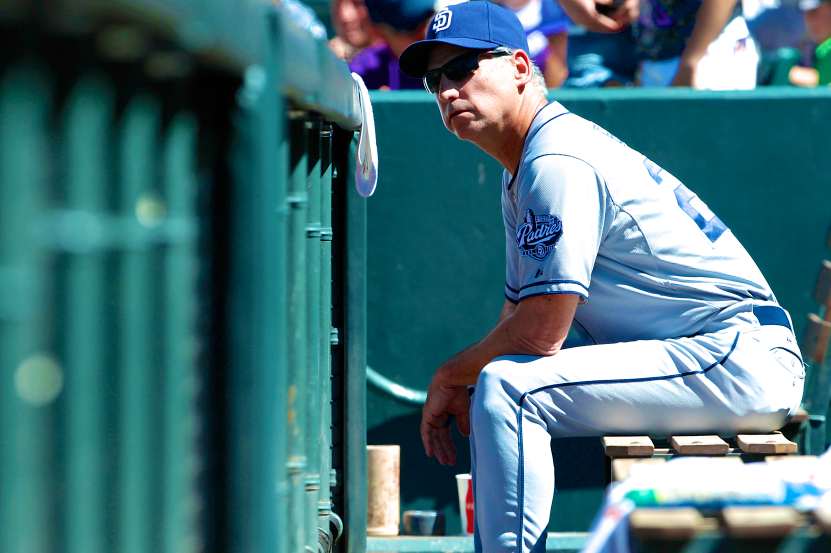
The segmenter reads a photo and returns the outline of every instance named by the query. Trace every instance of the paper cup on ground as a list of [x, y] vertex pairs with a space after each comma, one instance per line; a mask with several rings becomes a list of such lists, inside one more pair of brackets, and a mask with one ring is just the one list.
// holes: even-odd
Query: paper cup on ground
[[461, 533], [471, 535], [474, 533], [474, 514], [473, 491], [471, 478], [471, 474], [461, 474], [456, 475], [461, 519]]
[[367, 446], [367, 534], [371, 536], [393, 536], [399, 534], [400, 512], [400, 446], [396, 445], [388, 446]]
[[404, 512], [402, 516], [404, 535], [439, 536], [445, 535], [445, 517], [443, 513], [435, 511], [410, 510]]

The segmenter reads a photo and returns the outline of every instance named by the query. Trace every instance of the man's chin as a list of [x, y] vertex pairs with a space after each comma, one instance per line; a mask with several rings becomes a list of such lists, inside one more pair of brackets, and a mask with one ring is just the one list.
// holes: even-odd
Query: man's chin
[[475, 126], [468, 123], [461, 124], [454, 124], [451, 131], [455, 135], [461, 140], [471, 140], [478, 134], [478, 130]]

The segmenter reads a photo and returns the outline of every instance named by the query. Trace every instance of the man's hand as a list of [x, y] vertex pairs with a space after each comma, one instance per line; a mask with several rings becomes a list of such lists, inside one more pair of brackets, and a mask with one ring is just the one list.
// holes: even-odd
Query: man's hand
[[612, 18], [620, 25], [622, 30], [637, 19], [639, 15], [640, 5], [640, 0], [623, 0], [612, 15]]
[[442, 465], [446, 464], [455, 465], [457, 451], [450, 432], [450, 426], [446, 425], [451, 415], [455, 415], [460, 430], [465, 436], [469, 435], [469, 417], [470, 399], [467, 386], [445, 386], [439, 383], [441, 370], [439, 370], [428, 388], [427, 399], [424, 406], [421, 427], [421, 434], [426, 453], [429, 457], [434, 455]]
[[611, 17], [598, 12], [597, 4], [611, 6], [615, 4], [615, 0], [560, 0], [560, 4], [564, 10], [574, 22], [585, 27], [590, 31], [606, 33], [615, 33], [621, 31], [638, 17], [639, 10], [639, 0], [626, 0], [612, 13]]
[[555, 354], [566, 338], [580, 297], [573, 294], [553, 294], [528, 298], [516, 305], [506, 300], [497, 326], [480, 341], [460, 352], [443, 363], [436, 372], [428, 389], [420, 429], [423, 443], [427, 455], [436, 457], [440, 463], [454, 465], [456, 460], [456, 449], [451, 436], [448, 420], [455, 415], [459, 429], [463, 435], [470, 435], [469, 409], [471, 404], [467, 386], [476, 384], [482, 369], [493, 360], [506, 354], [546, 356]]

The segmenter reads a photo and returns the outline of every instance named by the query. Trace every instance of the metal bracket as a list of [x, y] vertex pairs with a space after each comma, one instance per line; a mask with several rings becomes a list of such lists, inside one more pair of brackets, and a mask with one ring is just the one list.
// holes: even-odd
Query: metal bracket
[[305, 488], [307, 492], [315, 492], [320, 490], [321, 485], [321, 481], [319, 476], [315, 475], [311, 475], [306, 478], [305, 484]]
[[291, 194], [286, 197], [286, 202], [294, 209], [304, 209], [308, 202], [308, 196], [305, 194]]
[[317, 224], [309, 224], [306, 228], [308, 238], [317, 239], [321, 237], [321, 227]]

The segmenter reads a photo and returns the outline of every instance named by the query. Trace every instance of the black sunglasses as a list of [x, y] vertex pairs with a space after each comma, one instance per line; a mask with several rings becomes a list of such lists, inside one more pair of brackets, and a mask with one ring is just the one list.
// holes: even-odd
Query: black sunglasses
[[449, 80], [457, 83], [466, 80], [479, 66], [479, 57], [486, 54], [495, 57], [510, 55], [510, 52], [498, 49], [496, 50], [470, 53], [459, 56], [449, 61], [441, 67], [427, 72], [423, 78], [424, 87], [429, 93], [434, 94], [439, 91], [441, 82], [442, 75], [445, 75]]

